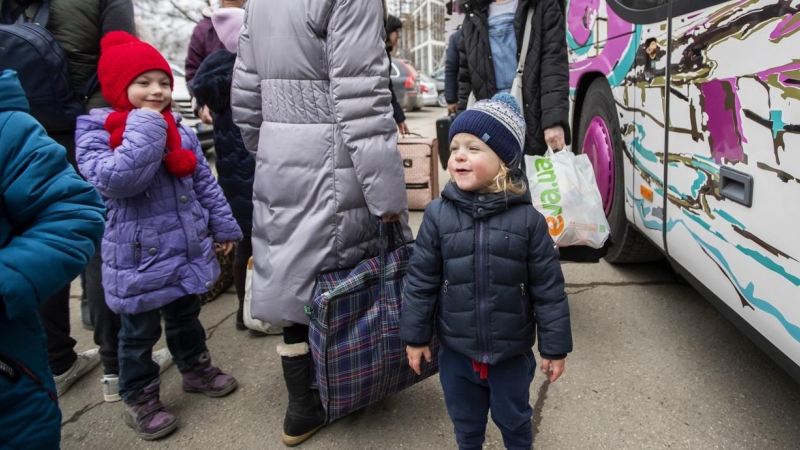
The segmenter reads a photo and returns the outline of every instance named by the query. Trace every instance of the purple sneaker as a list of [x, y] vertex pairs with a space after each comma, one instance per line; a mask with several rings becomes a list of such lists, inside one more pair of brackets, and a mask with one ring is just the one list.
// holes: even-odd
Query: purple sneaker
[[183, 389], [185, 392], [202, 393], [210, 397], [222, 397], [228, 395], [236, 389], [238, 384], [235, 378], [223, 372], [218, 368], [211, 364], [210, 357], [207, 352], [201, 355], [196, 366], [187, 372], [182, 374], [183, 378]]
[[141, 393], [135, 398], [125, 401], [126, 409], [124, 416], [125, 421], [129, 426], [135, 430], [140, 437], [146, 440], [154, 440], [162, 438], [172, 433], [178, 426], [177, 418], [172, 414], [166, 411], [165, 405], [159, 401], [159, 390], [160, 380], [145, 387]]

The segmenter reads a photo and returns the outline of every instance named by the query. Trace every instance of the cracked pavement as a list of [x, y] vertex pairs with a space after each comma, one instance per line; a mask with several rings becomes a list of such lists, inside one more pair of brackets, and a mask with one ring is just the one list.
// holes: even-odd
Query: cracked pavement
[[[800, 440], [800, 387], [663, 262], [622, 266], [602, 264], [567, 264], [563, 266], [569, 292], [575, 351], [568, 357], [564, 376], [552, 385], [538, 371], [530, 390], [537, 449], [659, 449], [663, 448], [796, 449]], [[173, 366], [162, 375], [162, 401], [179, 417], [180, 427], [172, 436], [157, 442], [141, 441], [122, 421], [123, 404], [103, 402], [99, 366], [78, 382], [60, 399], [63, 412], [62, 449], [84, 449], [284, 449], [280, 436], [287, 400], [276, 345], [282, 338], [274, 336], [255, 338], [234, 329], [235, 297], [230, 291], [202, 308], [201, 321], [206, 327], [212, 360], [239, 380], [239, 390], [220, 400], [182, 392], [179, 371]], [[438, 378], [433, 377], [400, 394], [351, 415], [323, 429], [300, 448], [307, 449], [456, 449], [451, 425], [445, 409]], [[93, 347], [91, 332], [81, 329], [78, 299], [81, 287], [75, 283], [71, 307], [73, 330], [80, 351]], [[439, 109], [428, 109], [408, 115], [410, 129], [432, 137], [435, 119], [445, 114]], [[504, 449], [499, 431], [489, 420], [485, 450]], [[422, 214], [412, 212], [411, 223], [416, 231]], [[440, 172], [441, 185], [448, 178]], [[164, 347], [163, 337], [156, 348]]]

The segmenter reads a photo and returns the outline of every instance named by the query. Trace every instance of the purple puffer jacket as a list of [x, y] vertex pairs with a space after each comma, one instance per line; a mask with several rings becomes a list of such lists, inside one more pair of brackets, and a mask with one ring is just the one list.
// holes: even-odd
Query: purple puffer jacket
[[103, 285], [108, 305], [116, 313], [135, 314], [159, 308], [183, 296], [208, 292], [219, 275], [220, 269], [215, 256], [213, 242], [239, 241], [242, 234], [200, 148], [196, 136], [180, 122], [180, 116], [176, 116], [184, 148], [194, 149], [198, 162], [194, 175], [179, 179], [168, 172], [162, 162], [166, 143], [166, 123], [159, 113], [141, 109], [133, 110], [128, 117], [122, 145], [113, 152], [109, 147], [109, 134], [104, 128], [105, 119], [112, 109], [93, 109], [89, 114], [78, 118], [76, 135], [77, 157], [80, 171], [103, 195], [108, 210], [106, 228], [102, 245]]

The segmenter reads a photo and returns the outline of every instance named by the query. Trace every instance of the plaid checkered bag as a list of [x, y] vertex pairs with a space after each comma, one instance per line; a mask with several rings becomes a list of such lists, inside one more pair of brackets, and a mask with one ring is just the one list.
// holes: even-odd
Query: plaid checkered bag
[[409, 260], [413, 251], [413, 244], [405, 244], [391, 252], [385, 251], [393, 240], [391, 232], [386, 237], [381, 224], [381, 255], [365, 260], [352, 269], [318, 275], [310, 323], [310, 343], [315, 365], [317, 382], [322, 403], [326, 411], [328, 423], [401, 391], [438, 372], [438, 341], [432, 342], [433, 362], [423, 364], [423, 372], [418, 377], [408, 365], [404, 342], [399, 338], [399, 322], [402, 305], [402, 294]]

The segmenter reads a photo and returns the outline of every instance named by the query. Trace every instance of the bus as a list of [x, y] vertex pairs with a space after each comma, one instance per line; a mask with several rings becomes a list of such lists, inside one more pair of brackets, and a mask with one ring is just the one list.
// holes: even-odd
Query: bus
[[591, 159], [614, 241], [606, 259], [612, 263], [635, 263], [667, 257], [672, 266], [741, 330], [795, 379], [800, 380], [800, 236], [796, 236], [800, 215], [800, 0], [567, 0], [565, 11], [570, 72], [571, 119], [575, 151], [585, 153]]

